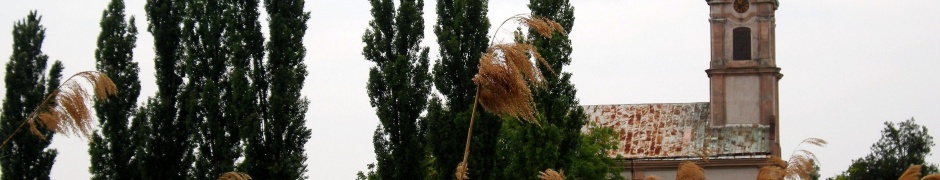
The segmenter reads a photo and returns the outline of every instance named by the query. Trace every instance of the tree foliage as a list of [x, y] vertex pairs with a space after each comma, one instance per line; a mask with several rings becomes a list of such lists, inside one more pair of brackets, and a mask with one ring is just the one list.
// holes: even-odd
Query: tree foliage
[[189, 98], [180, 94], [183, 85], [184, 69], [184, 53], [182, 24], [185, 13], [185, 3], [179, 0], [148, 0], [145, 6], [149, 23], [148, 30], [154, 37], [154, 50], [156, 54], [154, 59], [157, 88], [157, 95], [148, 101], [132, 121], [132, 127], [137, 133], [134, 140], [139, 143], [137, 147], [135, 161], [141, 179], [184, 179], [189, 177], [191, 167], [195, 159], [193, 153], [193, 138], [194, 128], [192, 122], [185, 119], [189, 114], [185, 109], [177, 108], [184, 104], [178, 100]]
[[383, 179], [408, 179], [425, 177], [426, 171], [424, 164], [426, 155], [419, 127], [419, 119], [427, 104], [431, 84], [429, 70], [428, 48], [418, 46], [424, 37], [423, 0], [400, 0], [397, 10], [392, 0], [370, 0], [372, 7], [371, 11], [373, 18], [369, 23], [369, 27], [363, 35], [362, 40], [366, 45], [363, 49], [363, 54], [367, 60], [374, 62], [375, 66], [370, 69], [367, 87], [371, 105], [376, 108], [376, 113], [382, 125], [377, 129], [374, 141], [377, 158], [377, 174]]
[[[258, 19], [260, 14], [257, 7], [261, 4], [258, 0], [228, 0], [224, 15], [224, 20], [226, 28], [223, 40], [227, 54], [227, 65], [230, 69], [227, 75], [227, 85], [223, 96], [224, 104], [223, 108], [226, 119], [223, 130], [226, 134], [215, 148], [230, 148], [230, 156], [222, 159], [227, 163], [233, 163], [244, 151], [247, 139], [259, 134], [256, 128], [261, 120], [260, 111], [265, 110], [258, 99], [267, 97], [257, 96], [257, 91], [267, 91], [255, 88], [264, 80], [252, 80], [252, 71], [263, 71], [263, 66], [252, 67], [252, 63], [263, 63], [264, 49], [264, 38], [261, 33], [261, 26]], [[223, 172], [233, 171], [233, 169], [219, 168]]]
[[259, 59], [253, 58], [256, 87], [259, 96], [267, 96], [266, 92], [270, 92], [270, 97], [259, 97], [259, 103], [262, 108], [260, 113], [260, 120], [245, 124], [248, 126], [244, 133], [251, 135], [245, 137], [246, 145], [245, 159], [241, 167], [255, 179], [305, 179], [304, 173], [308, 170], [305, 164], [307, 158], [304, 152], [304, 146], [311, 135], [310, 129], [305, 127], [305, 116], [309, 102], [301, 93], [307, 73], [306, 66], [303, 61], [306, 54], [306, 49], [303, 44], [303, 40], [310, 14], [303, 11], [305, 0], [265, 0], [264, 5], [269, 17], [270, 38], [266, 47], [268, 58], [267, 63], [262, 66]]
[[132, 161], [134, 154], [135, 141], [131, 138], [135, 132], [130, 129], [130, 121], [136, 110], [136, 106], [141, 87], [138, 77], [139, 68], [137, 62], [133, 62], [133, 50], [136, 46], [137, 32], [134, 16], [125, 21], [124, 4], [123, 0], [112, 0], [104, 11], [100, 23], [101, 31], [98, 37], [97, 48], [95, 52], [96, 66], [98, 71], [104, 73], [114, 82], [117, 87], [121, 87], [116, 96], [110, 96], [104, 101], [95, 101], [95, 108], [99, 123], [99, 130], [93, 134], [89, 143], [89, 153], [91, 157], [91, 164], [90, 171], [94, 179], [129, 179], [138, 176], [136, 168]]
[[6, 90], [3, 106], [3, 110], [0, 116], [0, 136], [11, 139], [11, 141], [0, 149], [0, 174], [0, 179], [8, 180], [19, 179], [48, 179], [57, 151], [53, 149], [47, 149], [53, 137], [52, 131], [41, 128], [42, 134], [47, 134], [45, 140], [38, 138], [31, 134], [22, 132], [16, 133], [16, 129], [27, 120], [27, 117], [59, 83], [61, 77], [61, 73], [64, 68], [60, 62], [56, 61], [49, 70], [49, 74], [44, 76], [47, 66], [48, 56], [42, 52], [41, 48], [45, 35], [45, 27], [40, 24], [41, 18], [36, 11], [31, 11], [24, 19], [14, 23], [13, 33], [13, 51], [6, 66], [5, 84]]
[[[489, 43], [488, 33], [490, 24], [487, 14], [488, 8], [488, 0], [437, 0], [436, 5], [437, 19], [434, 31], [440, 48], [439, 52], [440, 58], [433, 65], [433, 78], [434, 86], [444, 97], [433, 97], [428, 107], [427, 125], [427, 142], [434, 161], [433, 166], [438, 179], [454, 179], [456, 165], [461, 161], [468, 129], [476, 87], [472, 80], [478, 70], [479, 58], [487, 50]], [[501, 123], [499, 119], [491, 114], [479, 111], [472, 136], [469, 166], [471, 179], [492, 179], [495, 172], [497, 135], [499, 134]]]
[[[930, 153], [931, 147], [935, 145], [933, 141], [933, 137], [928, 134], [927, 128], [916, 123], [913, 118], [896, 124], [891, 122], [885, 122], [885, 127], [882, 131], [882, 135], [879, 141], [872, 145], [870, 154], [858, 159], [854, 160], [849, 169], [833, 179], [846, 179], [850, 180], [861, 179], [898, 179], [910, 165], [920, 165], [925, 164], [925, 159]], [[925, 165], [922, 169], [922, 174], [928, 174], [937, 172], [937, 165]]]
[[[223, 173], [235, 170], [235, 162], [241, 155], [241, 139], [239, 135], [238, 120], [230, 117], [225, 105], [229, 104], [224, 96], [232, 93], [228, 78], [231, 69], [235, 69], [231, 61], [233, 52], [227, 42], [236, 32], [228, 31], [231, 19], [239, 15], [230, 13], [236, 7], [231, 1], [212, 1], [194, 0], [187, 2], [184, 19], [185, 69], [185, 73], [188, 79], [182, 95], [186, 97], [182, 108], [186, 113], [185, 120], [194, 124], [198, 131], [195, 137], [197, 148], [195, 167], [192, 172], [196, 179], [214, 179]], [[249, 89], [242, 87], [242, 92]]]
[[[547, 67], [543, 64], [539, 64], [540, 71], [555, 73], [545, 75], [545, 88], [532, 88], [541, 126], [536, 126], [510, 121], [504, 123], [500, 140], [501, 144], [499, 155], [502, 169], [500, 175], [500, 179], [535, 179], [540, 170], [553, 169], [565, 170], [567, 177], [591, 179], [617, 178], [616, 172], [609, 168], [615, 162], [606, 156], [606, 151], [612, 148], [612, 133], [609, 129], [593, 128], [591, 134], [583, 134], [582, 129], [587, 121], [585, 114], [576, 97], [577, 90], [570, 81], [572, 74], [562, 70], [573, 61], [570, 56], [572, 51], [571, 40], [565, 35], [558, 34], [551, 36], [546, 36], [530, 29], [525, 37], [516, 41], [526, 41], [534, 45], [539, 53], [547, 62]], [[529, 7], [532, 16], [541, 17], [557, 22], [564, 29], [565, 33], [571, 33], [574, 22], [574, 9], [568, 0], [529, 0]]]

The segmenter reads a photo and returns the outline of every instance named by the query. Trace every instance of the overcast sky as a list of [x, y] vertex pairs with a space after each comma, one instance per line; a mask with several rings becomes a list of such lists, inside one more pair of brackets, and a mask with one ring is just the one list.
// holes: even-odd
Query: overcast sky
[[[783, 0], [777, 14], [777, 63], [785, 76], [780, 82], [781, 139], [784, 156], [789, 156], [801, 140], [811, 137], [823, 138], [831, 143], [826, 148], [809, 148], [819, 157], [824, 178], [846, 170], [852, 160], [868, 154], [870, 146], [878, 140], [884, 121], [898, 122], [914, 117], [918, 123], [929, 128], [932, 136], [940, 138], [940, 77], [937, 68], [940, 64], [940, 1], [935, 0], [895, 1], [891, 0]], [[574, 74], [572, 81], [579, 91], [577, 96], [583, 105], [694, 102], [708, 102], [708, 79], [704, 71], [709, 65], [709, 38], [708, 5], [700, 0], [574, 0], [576, 22], [570, 36], [573, 43], [573, 63], [564, 70]], [[368, 100], [365, 88], [370, 63], [363, 58], [361, 37], [370, 18], [368, 0], [310, 0], [304, 9], [312, 13], [304, 43], [308, 51], [306, 61], [309, 73], [302, 93], [311, 101], [307, 115], [307, 126], [314, 133], [306, 146], [308, 175], [312, 179], [351, 179], [368, 164], [375, 161], [371, 138], [378, 121]], [[0, 57], [6, 63], [11, 53], [13, 22], [23, 19], [31, 9], [38, 11], [47, 30], [43, 50], [51, 59], [64, 61], [66, 76], [80, 71], [94, 70], [95, 41], [100, 30], [99, 22], [108, 0], [45, 0], [41, 1], [7, 1], [0, 4]], [[86, 139], [57, 137], [51, 146], [60, 150], [52, 174], [53, 179], [87, 179], [89, 162]], [[142, 88], [140, 100], [155, 94], [152, 35], [146, 31], [147, 23], [142, 0], [126, 2], [127, 14], [136, 16], [140, 32], [134, 59], [140, 63]], [[528, 13], [525, 0], [491, 0], [489, 16], [494, 25], [515, 14]], [[435, 22], [434, 1], [427, 1], [424, 9], [426, 23], [424, 45], [431, 47], [432, 59], [436, 59], [438, 50], [432, 28]], [[940, 156], [935, 153], [926, 161], [940, 164]]]

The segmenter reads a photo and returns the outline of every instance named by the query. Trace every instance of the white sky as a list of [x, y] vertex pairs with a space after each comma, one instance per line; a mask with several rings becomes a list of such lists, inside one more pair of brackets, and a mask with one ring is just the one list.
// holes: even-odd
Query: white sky
[[[777, 62], [785, 76], [780, 82], [782, 149], [786, 157], [803, 138], [820, 137], [831, 142], [826, 148], [810, 148], [820, 159], [824, 178], [846, 170], [852, 160], [868, 154], [870, 145], [878, 140], [884, 121], [898, 122], [913, 117], [929, 129], [932, 136], [940, 138], [940, 74], [935, 69], [940, 66], [940, 11], [940, 1], [932, 0], [891, 1], [885, 0], [805, 0], [801, 1], [783, 1], [777, 13]], [[576, 22], [570, 37], [574, 43], [573, 62], [565, 70], [574, 74], [572, 81], [579, 91], [578, 96], [582, 104], [622, 104], [708, 101], [708, 79], [705, 73], [709, 60], [709, 40], [708, 7], [702, 0], [588, 0], [574, 2]], [[367, 0], [341, 1], [307, 1], [305, 10], [312, 13], [304, 43], [308, 50], [306, 61], [309, 73], [303, 93], [311, 102], [307, 116], [307, 125], [314, 133], [306, 146], [308, 175], [312, 179], [351, 179], [374, 160], [371, 137], [378, 121], [368, 101], [365, 88], [370, 63], [361, 56], [361, 36], [370, 20], [369, 5]], [[63, 60], [66, 68], [65, 75], [94, 68], [95, 41], [100, 30], [99, 21], [108, 0], [48, 0], [44, 1], [5, 1], [0, 8], [0, 55], [5, 65], [12, 49], [11, 33], [14, 22], [25, 17], [30, 10], [38, 10], [43, 17], [42, 24], [47, 28], [43, 51], [54, 60]], [[52, 173], [53, 179], [88, 179], [89, 158], [85, 139], [60, 137], [52, 143], [60, 152]], [[126, 2], [127, 14], [136, 16], [139, 32], [135, 59], [141, 66], [142, 99], [155, 94], [152, 37], [146, 30], [147, 22], [142, 0]], [[515, 14], [528, 13], [525, 0], [491, 0], [489, 8], [491, 21], [495, 24]], [[432, 58], [436, 59], [438, 50], [432, 28], [436, 18], [433, 0], [426, 0], [424, 44], [431, 47]], [[934, 153], [926, 161], [940, 164], [940, 157]]]

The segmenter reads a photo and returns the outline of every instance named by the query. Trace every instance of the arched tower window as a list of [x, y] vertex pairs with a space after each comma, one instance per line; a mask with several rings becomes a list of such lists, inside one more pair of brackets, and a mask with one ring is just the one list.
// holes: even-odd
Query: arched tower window
[[747, 27], [740, 27], [733, 29], [733, 60], [752, 60], [751, 51], [751, 29]]

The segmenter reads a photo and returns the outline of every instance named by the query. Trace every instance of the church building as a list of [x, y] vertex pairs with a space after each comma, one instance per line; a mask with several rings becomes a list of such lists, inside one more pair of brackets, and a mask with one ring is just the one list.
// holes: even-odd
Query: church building
[[706, 0], [710, 10], [711, 51], [710, 66], [705, 72], [710, 82], [710, 102], [686, 103], [595, 105], [584, 106], [589, 120], [600, 126], [613, 128], [619, 136], [619, 144], [616, 150], [608, 152], [609, 157], [617, 157], [623, 177], [634, 179], [642, 179], [647, 176], [654, 175], [664, 179], [674, 179], [680, 163], [688, 161], [695, 162], [704, 169], [707, 179], [756, 179], [759, 167], [765, 165], [769, 157], [780, 157], [779, 132], [779, 104], [778, 81], [783, 77], [775, 62], [775, 12], [780, 4], [775, 0]]

